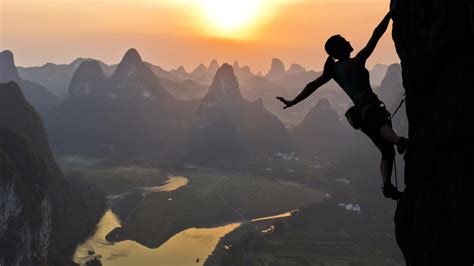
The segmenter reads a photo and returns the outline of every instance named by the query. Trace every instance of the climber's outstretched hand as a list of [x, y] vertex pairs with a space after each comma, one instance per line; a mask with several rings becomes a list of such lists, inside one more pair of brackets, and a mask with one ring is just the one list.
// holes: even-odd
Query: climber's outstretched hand
[[293, 101], [289, 100], [284, 99], [286, 98], [280, 97], [276, 97], [276, 99], [280, 100], [285, 106], [282, 108], [284, 109], [288, 108], [294, 105]]

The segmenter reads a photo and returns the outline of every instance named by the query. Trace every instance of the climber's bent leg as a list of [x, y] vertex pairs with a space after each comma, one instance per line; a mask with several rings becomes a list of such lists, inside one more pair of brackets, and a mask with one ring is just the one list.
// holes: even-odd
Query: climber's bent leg
[[397, 145], [399, 145], [401, 141], [401, 138], [395, 133], [390, 125], [386, 124], [380, 128], [380, 132], [379, 132], [383, 139], [388, 142]]

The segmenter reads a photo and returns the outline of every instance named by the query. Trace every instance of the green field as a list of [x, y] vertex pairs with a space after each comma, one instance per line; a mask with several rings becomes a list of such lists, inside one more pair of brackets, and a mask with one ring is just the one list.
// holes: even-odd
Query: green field
[[114, 232], [120, 234], [116, 240], [131, 239], [150, 247], [158, 247], [173, 235], [185, 229], [193, 227], [211, 227], [238, 221], [246, 221], [256, 218], [283, 213], [306, 205], [310, 203], [320, 202], [325, 193], [312, 189], [270, 181], [260, 177], [234, 173], [225, 173], [191, 170], [184, 170], [176, 174], [187, 177], [189, 181], [188, 185], [174, 191], [168, 192], [155, 193], [146, 197], [137, 208], [133, 210], [129, 217], [123, 224], [123, 228]]

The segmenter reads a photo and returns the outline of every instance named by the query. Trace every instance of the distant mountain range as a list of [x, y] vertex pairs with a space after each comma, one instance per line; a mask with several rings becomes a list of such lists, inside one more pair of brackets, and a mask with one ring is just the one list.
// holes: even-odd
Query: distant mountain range
[[[319, 93], [296, 107], [291, 112], [282, 112], [279, 103], [274, 101], [274, 95], [293, 97], [309, 82], [317, 78], [320, 72], [308, 71], [303, 67], [297, 64], [291, 64], [287, 70], [284, 64], [279, 58], [273, 58], [268, 72], [264, 76], [260, 73], [254, 74], [248, 66], [241, 67], [237, 60], [232, 65], [235, 74], [241, 86], [243, 98], [253, 101], [262, 97], [265, 108], [282, 119], [287, 126], [293, 127], [302, 121], [306, 113], [323, 97], [329, 99], [340, 116], [349, 105], [349, 100], [344, 94], [337, 90], [331, 90], [339, 87], [333, 81], [319, 89], [324, 93]], [[162, 85], [173, 97], [183, 100], [190, 100], [204, 97], [208, 87], [211, 83], [216, 72], [220, 65], [218, 61], [214, 59], [207, 65], [201, 64], [188, 73], [183, 66], [168, 71], [159, 66], [149, 63], [145, 63], [159, 79]], [[47, 88], [50, 92], [58, 97], [63, 98], [68, 97], [69, 84], [80, 63], [94, 59], [78, 58], [68, 65], [57, 65], [49, 63], [41, 67], [34, 67], [28, 68], [18, 67], [19, 75], [26, 80], [30, 80]], [[378, 64], [371, 70], [371, 83], [374, 88], [380, 85], [388, 68], [386, 65]], [[110, 77], [118, 65], [108, 65], [98, 60], [105, 76]]]
[[182, 134], [189, 125], [189, 121], [196, 104], [176, 99], [163, 87], [159, 79], [145, 63], [135, 49], [130, 49], [124, 56], [114, 72], [110, 77], [106, 77], [97, 61], [83, 62], [78, 68], [71, 81], [69, 92], [70, 96], [59, 105], [56, 112], [47, 119], [53, 145], [63, 151], [102, 152], [126, 152], [161, 151], [167, 146], [174, 147], [179, 151], [184, 142]]
[[[261, 101], [249, 102], [242, 98], [239, 88], [239, 84], [231, 66], [226, 64], [219, 67], [204, 98], [188, 101], [176, 99], [162, 86], [161, 80], [141, 58], [136, 50], [130, 49], [125, 55], [113, 74], [107, 79], [98, 61], [86, 61], [81, 63], [71, 80], [69, 91], [70, 96], [59, 105], [56, 112], [48, 117], [48, 128], [54, 146], [63, 152], [79, 151], [83, 152], [146, 153], [183, 153], [196, 158], [202, 158], [202, 152], [210, 156], [220, 156], [218, 152], [212, 152], [212, 148], [223, 148], [227, 145], [236, 145], [237, 151], [228, 154], [248, 155], [252, 154], [287, 150], [289, 146], [288, 134], [282, 123], [276, 117], [265, 110]], [[266, 133], [270, 127], [272, 134]]]
[[14, 82], [18, 84], [21, 88], [24, 95], [28, 102], [32, 104], [39, 113], [45, 114], [51, 111], [53, 107], [59, 103], [59, 99], [51, 93], [44, 87], [34, 82], [26, 80], [21, 79], [19, 75], [16, 67], [14, 62], [14, 58], [13, 54], [9, 51], [0, 52], [0, 83]]
[[[12, 53], [2, 52], [0, 77], [4, 80], [11, 80], [31, 84], [22, 80], [18, 73], [46, 84], [56, 84], [57, 88], [69, 82], [67, 89], [62, 89], [63, 100], [59, 100], [39, 84], [36, 90], [22, 90], [44, 117], [53, 146], [58, 152], [115, 153], [131, 153], [144, 152], [166, 154], [171, 153], [177, 156], [211, 157], [223, 153], [237, 157], [255, 154], [294, 150], [314, 155], [310, 150], [329, 151], [324, 142], [315, 146], [300, 144], [309, 135], [327, 134], [313, 126], [312, 122], [338, 133], [337, 124], [352, 102], [334, 82], [330, 82], [321, 88], [312, 96], [297, 106], [284, 110], [275, 97], [294, 98], [307, 83], [318, 77], [320, 73], [308, 70], [297, 64], [293, 64], [287, 69], [281, 60], [274, 58], [266, 75], [254, 75], [248, 66], [241, 67], [238, 62], [221, 65], [213, 59], [208, 66], [200, 65], [189, 73], [182, 67], [169, 71], [144, 61], [135, 49], [129, 49], [118, 65], [109, 66], [98, 60], [80, 58], [68, 65], [47, 64], [37, 68], [20, 68], [19, 72], [14, 65]], [[396, 75], [401, 71], [394, 66], [377, 65], [373, 71], [375, 76], [388, 72], [380, 88], [381, 97], [393, 90], [387, 87], [401, 87], [400, 80]], [[55, 100], [46, 103], [43, 99], [39, 104], [39, 99], [48, 97]], [[41, 92], [42, 97], [34, 96], [32, 92]], [[387, 95], [391, 98], [399, 95]]]
[[[19, 75], [22, 79], [32, 81], [45, 87], [53, 94], [58, 97], [63, 98], [67, 96], [69, 84], [72, 77], [81, 63], [87, 61], [94, 60], [89, 58], [78, 58], [69, 64], [59, 64], [59, 65], [48, 63], [39, 67], [18, 67], [18, 71]], [[100, 61], [98, 62], [106, 75], [110, 76], [116, 66], [110, 66]]]

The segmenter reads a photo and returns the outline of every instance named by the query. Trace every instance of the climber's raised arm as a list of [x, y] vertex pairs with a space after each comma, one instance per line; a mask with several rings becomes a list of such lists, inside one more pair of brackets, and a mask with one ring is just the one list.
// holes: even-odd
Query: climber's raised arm
[[365, 62], [370, 56], [373, 52], [376, 47], [378, 42], [383, 35], [386, 31], [388, 27], [392, 14], [393, 7], [385, 16], [383, 19], [375, 29], [369, 41], [365, 47], [355, 56], [355, 59], [365, 64]]
[[320, 87], [332, 79], [332, 72], [334, 61], [331, 57], [328, 57], [326, 61], [322, 75], [313, 81], [307, 84], [303, 90], [292, 100], [286, 100], [285, 98], [281, 97], [275, 97], [279, 100], [285, 104], [284, 109], [285, 109], [294, 105], [300, 102], [305, 99], [309, 96]]

